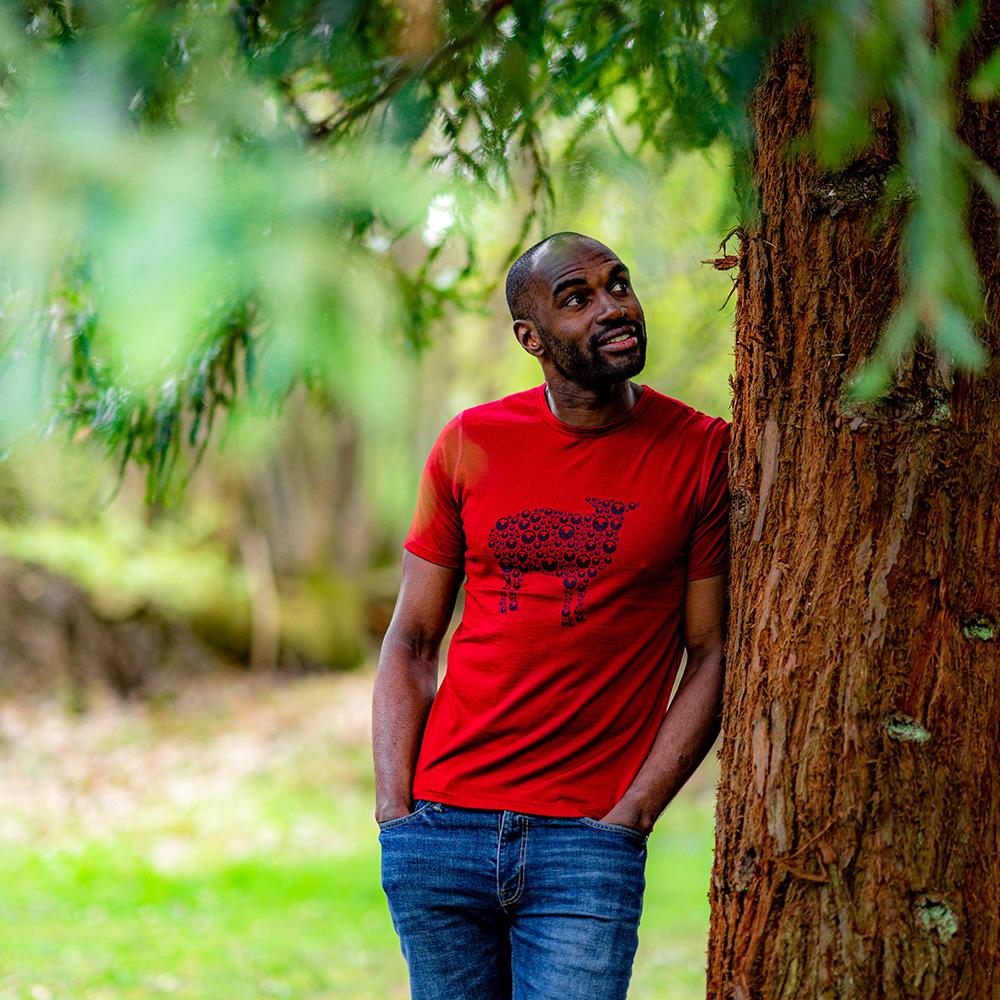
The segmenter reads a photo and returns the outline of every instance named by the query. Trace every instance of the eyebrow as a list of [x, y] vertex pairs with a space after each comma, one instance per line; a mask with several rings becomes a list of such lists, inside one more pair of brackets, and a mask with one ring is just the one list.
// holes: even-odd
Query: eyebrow
[[[557, 298], [565, 291], [573, 287], [588, 287], [588, 283], [583, 279], [579, 277], [572, 277], [560, 282], [554, 287], [552, 294], [553, 299]], [[609, 282], [614, 277], [622, 273], [629, 275], [628, 269], [621, 261], [613, 266], [608, 275]]]

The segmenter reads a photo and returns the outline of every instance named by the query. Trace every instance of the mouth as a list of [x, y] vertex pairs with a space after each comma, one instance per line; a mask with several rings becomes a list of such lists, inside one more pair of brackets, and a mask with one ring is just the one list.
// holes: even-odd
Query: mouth
[[632, 349], [638, 344], [638, 332], [636, 327], [631, 325], [621, 328], [602, 338], [597, 345], [600, 350], [615, 353]]

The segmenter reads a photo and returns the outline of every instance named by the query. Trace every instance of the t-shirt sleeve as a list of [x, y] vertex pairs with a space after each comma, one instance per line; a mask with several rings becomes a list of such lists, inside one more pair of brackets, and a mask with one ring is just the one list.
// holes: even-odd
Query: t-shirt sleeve
[[725, 574], [729, 565], [729, 505], [728, 478], [728, 452], [730, 437], [730, 424], [720, 420], [710, 433], [703, 475], [706, 483], [688, 551], [686, 579], [690, 581]]
[[422, 473], [414, 515], [403, 547], [416, 555], [436, 564], [455, 569], [463, 568], [466, 545], [459, 502], [458, 475], [462, 446], [461, 414], [445, 425], [432, 448]]

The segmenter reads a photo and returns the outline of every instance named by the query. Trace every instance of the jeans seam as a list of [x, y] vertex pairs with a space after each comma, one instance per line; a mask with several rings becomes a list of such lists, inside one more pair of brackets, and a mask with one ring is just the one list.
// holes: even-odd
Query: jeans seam
[[516, 903], [522, 896], [525, 883], [525, 869], [528, 829], [528, 821], [524, 816], [520, 817], [521, 835], [522, 840], [518, 862], [518, 879], [513, 895], [505, 899], [505, 893], [501, 885], [500, 874], [503, 837], [504, 812], [501, 810], [498, 827], [498, 840], [496, 870], [496, 881], [498, 901], [503, 909]]
[[519, 865], [518, 882], [513, 896], [504, 905], [512, 905], [518, 901], [523, 893], [526, 877], [526, 873], [525, 869], [528, 834], [528, 822], [525, 817], [521, 817], [521, 825], [522, 841], [519, 859]]
[[503, 895], [500, 877], [502, 847], [503, 843], [503, 832], [505, 811], [499, 811], [498, 816], [498, 834], [496, 860], [495, 868], [496, 876], [496, 883], [497, 897], [503, 907]]

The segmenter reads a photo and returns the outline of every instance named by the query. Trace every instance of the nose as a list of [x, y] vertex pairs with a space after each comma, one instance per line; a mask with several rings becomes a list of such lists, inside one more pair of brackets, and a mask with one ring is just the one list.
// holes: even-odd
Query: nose
[[617, 299], [605, 290], [602, 293], [602, 300], [600, 303], [600, 311], [598, 317], [598, 322], [603, 323], [609, 323], [616, 319], [624, 318], [627, 314], [627, 308]]

